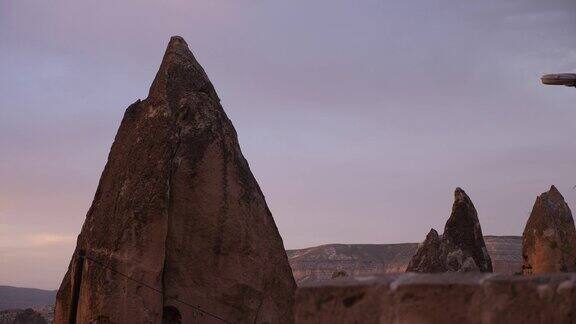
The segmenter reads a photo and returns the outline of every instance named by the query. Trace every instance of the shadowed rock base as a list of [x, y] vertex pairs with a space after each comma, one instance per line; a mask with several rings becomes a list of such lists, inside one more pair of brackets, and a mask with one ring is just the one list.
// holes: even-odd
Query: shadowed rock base
[[299, 288], [297, 292], [295, 312], [296, 324], [345, 323], [379, 324], [390, 323], [398, 324], [405, 323], [415, 324], [478, 323], [488, 324], [513, 323], [574, 323], [576, 314], [576, 274], [566, 274], [532, 277], [469, 273], [422, 274], [409, 273], [398, 275], [391, 275], [379, 277], [345, 278], [331, 282], [326, 286], [307, 286]]

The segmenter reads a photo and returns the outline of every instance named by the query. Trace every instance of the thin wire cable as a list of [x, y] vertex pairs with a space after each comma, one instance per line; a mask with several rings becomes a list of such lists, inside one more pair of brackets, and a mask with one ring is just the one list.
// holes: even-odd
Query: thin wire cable
[[[145, 283], [139, 281], [129, 276], [102, 263], [97, 260], [86, 255], [79, 255], [77, 256], [90, 261], [96, 264], [128, 279], [136, 283], [152, 290], [162, 295], [164, 295], [162, 291]], [[210, 316], [223, 322], [228, 324], [232, 324], [232, 323], [219, 316], [202, 309], [177, 298], [173, 297], [167, 297], [170, 299], [174, 300], [192, 308], [202, 313]]]

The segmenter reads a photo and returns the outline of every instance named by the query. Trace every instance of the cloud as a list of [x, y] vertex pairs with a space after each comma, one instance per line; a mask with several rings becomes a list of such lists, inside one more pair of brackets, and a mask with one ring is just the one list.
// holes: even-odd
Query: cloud
[[6, 285], [41, 288], [46, 289], [55, 289], [65, 272], [66, 267], [74, 249], [75, 236], [69, 233], [52, 232], [24, 225], [12, 223], [0, 223], [0, 258], [2, 266], [0, 268], [0, 285]]
[[30, 244], [36, 246], [40, 246], [60, 244], [66, 244], [75, 242], [75, 237], [72, 235], [64, 235], [53, 233], [39, 233], [37, 234], [32, 234], [26, 237], [26, 241]]
[[57, 246], [66, 246], [73, 245], [76, 237], [74, 235], [67, 233], [59, 233], [40, 231], [27, 229], [22, 226], [19, 226], [7, 224], [0, 224], [0, 250], [17, 249], [27, 249]]

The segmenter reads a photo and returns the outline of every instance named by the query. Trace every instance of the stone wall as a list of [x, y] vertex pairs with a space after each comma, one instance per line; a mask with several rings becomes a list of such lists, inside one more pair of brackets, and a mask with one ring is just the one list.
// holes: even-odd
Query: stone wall
[[518, 276], [471, 273], [421, 274], [409, 273], [405, 274], [354, 278], [343, 278], [319, 285], [306, 285], [297, 290], [295, 316], [297, 324], [326, 323], [502, 323], [576, 323], [576, 274], [561, 274], [537, 276]]

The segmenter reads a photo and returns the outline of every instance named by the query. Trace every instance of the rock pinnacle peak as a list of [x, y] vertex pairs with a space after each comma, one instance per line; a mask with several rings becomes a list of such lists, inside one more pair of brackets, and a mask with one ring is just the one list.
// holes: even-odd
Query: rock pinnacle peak
[[169, 43], [169, 47], [179, 44], [184, 44], [186, 47], [187, 45], [187, 44], [183, 37], [182, 37], [178, 35], [173, 35], [175, 36], [171, 36]]
[[189, 48], [187, 42], [180, 36], [172, 36], [168, 44], [159, 69], [149, 91], [148, 100], [154, 102], [166, 100], [169, 98], [173, 101], [178, 101], [183, 96], [188, 94], [201, 92], [207, 94], [214, 100], [219, 101], [218, 97], [213, 86], [204, 70], [195, 57]]
[[439, 236], [438, 232], [433, 228], [431, 228], [427, 236]]
[[469, 199], [469, 198], [466, 193], [462, 188], [458, 187], [455, 190], [454, 194], [455, 200], [458, 200]]
[[563, 200], [564, 199], [562, 195], [557, 188], [553, 185], [552, 185], [547, 193], [544, 194], [546, 194], [557, 199]]

